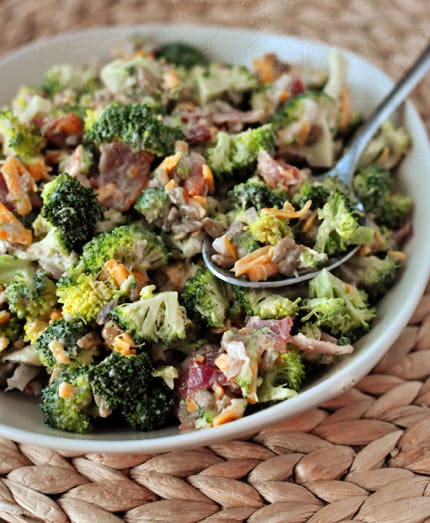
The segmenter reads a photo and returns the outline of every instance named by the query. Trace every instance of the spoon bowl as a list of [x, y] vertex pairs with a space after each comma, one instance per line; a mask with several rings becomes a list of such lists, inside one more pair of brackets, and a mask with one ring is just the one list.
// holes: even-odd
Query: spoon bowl
[[[207, 240], [203, 243], [202, 255], [203, 259], [208, 269], [219, 279], [229, 284], [247, 288], [257, 289], [276, 288], [286, 287], [293, 284], [297, 284], [310, 279], [317, 275], [322, 270], [318, 268], [312, 271], [307, 271], [306, 273], [294, 275], [290, 277], [286, 278], [255, 282], [233, 276], [231, 272], [223, 269], [218, 266], [212, 261], [211, 256], [214, 252], [211, 247], [211, 242]], [[324, 265], [324, 269], [332, 270], [344, 263], [354, 255], [358, 250], [360, 246], [358, 245], [348, 251], [342, 258], [338, 258]]]

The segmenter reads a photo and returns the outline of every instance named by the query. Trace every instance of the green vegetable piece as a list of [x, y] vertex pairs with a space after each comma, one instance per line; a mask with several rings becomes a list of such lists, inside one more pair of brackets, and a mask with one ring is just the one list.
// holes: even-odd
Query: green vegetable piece
[[141, 396], [148, 388], [152, 370], [152, 363], [150, 357], [144, 352], [139, 354], [126, 356], [116, 352], [112, 352], [109, 356], [96, 365], [92, 366], [89, 371], [89, 379], [94, 394], [100, 395], [104, 400], [108, 409], [125, 408], [135, 404], [137, 398]]
[[133, 270], [145, 271], [155, 269], [160, 267], [166, 265], [169, 258], [169, 254], [160, 237], [136, 224], [120, 225], [109, 232], [96, 236], [89, 242], [85, 245], [78, 264], [69, 271], [69, 276], [76, 277], [82, 272], [88, 272], [97, 275], [107, 261], [113, 259], [125, 265], [128, 269]]
[[185, 339], [188, 320], [184, 307], [179, 304], [177, 292], [167, 291], [148, 296], [132, 303], [126, 303], [115, 308], [112, 312], [112, 318], [118, 321], [121, 327], [129, 333], [137, 343], [145, 342], [162, 343], [167, 345], [178, 339]]
[[309, 284], [309, 299], [304, 300], [301, 309], [307, 313], [302, 318], [302, 322], [312, 321], [319, 327], [326, 329], [334, 336], [347, 336], [353, 341], [368, 331], [375, 316], [375, 309], [368, 304], [368, 296], [364, 290], [360, 290], [350, 284], [347, 284], [329, 272], [324, 268]]
[[270, 214], [264, 214], [260, 213], [257, 218], [250, 223], [248, 227], [255, 240], [262, 244], [269, 245], [275, 245], [282, 239], [286, 237], [292, 237], [293, 234], [287, 220], [278, 218]]
[[250, 290], [240, 287], [234, 287], [236, 307], [239, 306], [246, 317], [257, 316], [263, 319], [282, 319], [288, 316], [294, 317], [297, 315], [301, 298], [298, 298], [294, 301], [280, 293], [272, 292], [268, 290]]
[[257, 86], [258, 82], [256, 77], [243, 65], [227, 65], [214, 62], [207, 67], [197, 66], [190, 71], [191, 79], [196, 88], [198, 100], [202, 106], [213, 100], [225, 97], [238, 104], [243, 98], [244, 94], [249, 92]]
[[229, 303], [225, 287], [208, 269], [200, 269], [193, 278], [188, 279], [180, 294], [180, 299], [186, 308], [189, 316], [197, 321], [203, 321], [209, 328], [220, 328], [224, 326]]
[[376, 165], [372, 165], [356, 173], [354, 180], [354, 188], [359, 198], [362, 202], [367, 212], [374, 214], [376, 223], [394, 229], [399, 229], [404, 223], [409, 215], [412, 208], [412, 201], [410, 197], [393, 193], [395, 180], [390, 172]]
[[82, 273], [75, 279], [66, 276], [60, 279], [57, 284], [57, 291], [58, 301], [63, 305], [62, 309], [64, 317], [69, 321], [80, 319], [86, 323], [90, 323], [96, 319], [98, 314], [105, 305], [115, 298], [127, 295], [130, 289], [131, 284], [135, 282], [134, 278], [130, 279], [129, 284], [119, 289], [111, 279], [99, 280], [92, 274]]
[[4, 286], [5, 290], [5, 296], [9, 306], [10, 311], [15, 314], [20, 319], [27, 318], [32, 319], [49, 315], [56, 303], [55, 288], [55, 284], [43, 271], [37, 270], [36, 266], [31, 261], [17, 258], [10, 255], [0, 255], [0, 285]]
[[374, 255], [366, 256], [362, 256], [356, 255], [338, 269], [339, 274], [343, 280], [350, 282], [366, 291], [371, 299], [375, 301], [386, 293], [395, 281], [399, 263], [400, 262], [388, 254], [383, 258]]
[[343, 195], [339, 192], [335, 190], [330, 196], [323, 208], [318, 211], [318, 218], [322, 220], [319, 226], [314, 246], [317, 251], [331, 255], [346, 251], [349, 245], [370, 243], [373, 237], [374, 231], [369, 227], [361, 226], [358, 221]]
[[222, 131], [218, 133], [216, 145], [208, 150], [208, 162], [215, 175], [226, 178], [250, 172], [254, 169], [257, 161], [257, 157], [260, 150], [265, 150], [270, 153], [274, 147], [274, 136], [271, 124], [267, 124], [257, 128], [248, 130], [234, 135], [230, 135]]
[[82, 349], [78, 346], [78, 342], [89, 330], [85, 323], [79, 320], [71, 322], [66, 321], [63, 317], [50, 323], [48, 327], [44, 330], [37, 340], [36, 345], [36, 351], [43, 365], [49, 368], [52, 368], [60, 364], [76, 363], [81, 364], [87, 364], [91, 362], [96, 351], [96, 346], [92, 349]]
[[3, 138], [2, 142], [3, 146], [3, 153], [5, 156], [10, 155], [14, 155], [19, 157], [24, 160], [29, 160], [34, 157], [39, 155], [41, 151], [45, 146], [46, 142], [35, 125], [30, 123], [28, 125], [21, 123], [11, 110], [0, 111], [0, 134]]
[[183, 42], [170, 42], [159, 47], [156, 51], [157, 58], [161, 58], [170, 63], [189, 69], [197, 65], [202, 65], [204, 66], [208, 64], [208, 60], [204, 53], [193, 46]]
[[164, 188], [149, 187], [142, 192], [134, 205], [134, 209], [145, 218], [146, 221], [150, 224], [155, 223], [162, 219], [166, 208], [170, 200], [168, 195]]
[[[92, 420], [95, 416], [96, 410], [90, 384], [88, 378], [88, 368], [84, 366], [62, 369], [60, 375], [56, 378], [47, 386], [43, 389], [42, 393], [40, 406], [45, 423], [52, 428], [82, 434], [91, 432], [92, 428]], [[71, 394], [66, 397], [60, 397], [60, 391], [63, 384], [67, 384], [73, 387]]]
[[168, 126], [163, 123], [163, 115], [153, 107], [146, 104], [133, 103], [125, 105], [113, 103], [108, 106], [98, 115], [90, 114], [90, 121], [85, 121], [85, 140], [99, 144], [119, 141], [128, 145], [135, 151], [147, 150], [157, 156], [166, 156], [174, 151], [174, 145], [177, 140], [181, 140], [184, 136], [182, 131], [178, 127]]
[[289, 348], [287, 352], [280, 355], [278, 362], [276, 362], [273, 368], [262, 375], [262, 383], [258, 389], [257, 394], [260, 402], [281, 401], [295, 396], [300, 389], [303, 380], [305, 376], [305, 368], [299, 351]]
[[232, 208], [244, 210], [253, 207], [259, 211], [263, 208], [277, 207], [282, 208], [283, 204], [287, 198], [286, 194], [282, 191], [274, 191], [269, 188], [266, 183], [257, 179], [253, 179], [251, 178], [245, 182], [235, 185], [232, 190], [228, 192], [228, 199]]
[[96, 72], [93, 68], [84, 67], [73, 64], [62, 64], [60, 65], [55, 65], [46, 71], [42, 84], [42, 89], [47, 95], [51, 97], [58, 93], [67, 89], [76, 91], [80, 93], [91, 91], [96, 87]]
[[57, 231], [61, 243], [68, 252], [81, 250], [82, 246], [94, 236], [96, 228], [96, 223], [102, 216], [101, 208], [98, 203], [96, 194], [93, 188], [85, 187], [78, 181], [64, 173], [57, 176], [50, 182], [45, 185], [42, 192], [43, 205], [41, 214]]
[[141, 431], [151, 431], [165, 426], [172, 417], [174, 412], [174, 401], [172, 391], [158, 384], [154, 384], [147, 390], [141, 394], [126, 406], [121, 411], [126, 421], [133, 429]]

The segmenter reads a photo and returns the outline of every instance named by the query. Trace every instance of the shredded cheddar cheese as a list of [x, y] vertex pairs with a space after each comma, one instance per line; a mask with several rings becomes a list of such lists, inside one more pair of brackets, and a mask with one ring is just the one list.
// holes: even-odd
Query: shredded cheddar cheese
[[70, 359], [66, 353], [64, 344], [61, 341], [57, 340], [53, 340], [49, 343], [48, 347], [51, 351], [57, 363], [62, 364], [68, 364], [70, 363]]
[[74, 387], [69, 383], [65, 382], [63, 382], [59, 384], [58, 393], [59, 397], [65, 399], [71, 397], [74, 391]]

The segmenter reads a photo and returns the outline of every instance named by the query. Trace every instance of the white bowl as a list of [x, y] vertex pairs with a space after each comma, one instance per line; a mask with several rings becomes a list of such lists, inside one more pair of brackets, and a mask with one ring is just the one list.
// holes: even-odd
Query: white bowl
[[[198, 431], [179, 432], [176, 427], [145, 433], [115, 429], [88, 435], [76, 435], [47, 428], [43, 423], [37, 403], [21, 394], [0, 393], [0, 434], [12, 440], [61, 449], [82, 452], [159, 452], [214, 443], [218, 440], [235, 438], [256, 432], [273, 423], [301, 413], [348, 389], [369, 371], [388, 349], [407, 323], [421, 297], [430, 272], [430, 244], [428, 236], [430, 216], [430, 148], [424, 125], [413, 106], [407, 103], [403, 112], [403, 121], [413, 138], [413, 146], [400, 170], [401, 183], [405, 191], [413, 197], [415, 204], [413, 222], [414, 232], [406, 247], [407, 259], [398, 282], [378, 307], [378, 317], [371, 332], [356, 344], [356, 351], [325, 371], [296, 397], [225, 425]], [[38, 85], [46, 69], [53, 64], [66, 62], [82, 64], [94, 58], [107, 58], [111, 47], [136, 32], [160, 42], [183, 40], [207, 50], [210, 55], [230, 62], [250, 64], [253, 57], [273, 51], [287, 61], [326, 67], [328, 48], [325, 44], [250, 30], [209, 27], [149, 25], [131, 27], [97, 28], [40, 41], [18, 50], [0, 60], [0, 104], [8, 102], [21, 84]], [[367, 114], [391, 87], [392, 82], [382, 71], [356, 54], [345, 51], [349, 65], [349, 81], [352, 87], [352, 100], [355, 107]]]

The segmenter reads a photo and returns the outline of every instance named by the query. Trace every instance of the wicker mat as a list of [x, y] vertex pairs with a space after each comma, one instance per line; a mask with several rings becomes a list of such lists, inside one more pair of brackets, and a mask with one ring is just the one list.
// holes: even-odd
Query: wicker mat
[[[363, 522], [374, 523], [430, 523], [430, 285], [415, 314], [390, 351], [370, 374], [349, 392], [288, 422], [266, 429], [249, 440], [231, 441], [206, 448], [155, 455], [114, 455], [100, 454], [72, 455], [0, 440], [0, 520], [13, 523], [34, 521], [86, 523], [137, 522], [192, 523], [196, 522], [309, 523]], [[238, 24], [318, 39], [360, 52], [395, 77], [411, 62], [430, 34], [430, 17], [427, 0], [303, 0], [299, 3], [289, 0], [153, 0], [149, 1], [127, 0], [42, 0], [0, 0], [0, 18], [3, 22], [0, 40], [0, 53], [42, 36], [93, 25], [135, 23], [155, 21]], [[430, 78], [415, 91], [414, 98], [430, 130]]]

